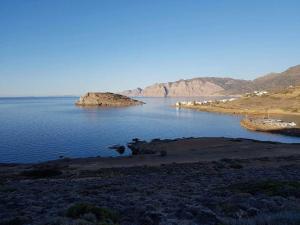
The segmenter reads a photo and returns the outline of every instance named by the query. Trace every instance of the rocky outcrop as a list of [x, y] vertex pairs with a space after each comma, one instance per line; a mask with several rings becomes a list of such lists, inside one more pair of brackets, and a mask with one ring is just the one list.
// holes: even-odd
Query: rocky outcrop
[[81, 97], [80, 98], [75, 104], [79, 106], [92, 106], [111, 107], [116, 107], [127, 106], [140, 105], [144, 104], [143, 102], [133, 99], [123, 95], [111, 93], [90, 92], [85, 95]]
[[187, 97], [210, 96], [239, 95], [243, 94], [247, 92], [252, 92], [256, 90], [274, 90], [287, 88], [291, 85], [293, 86], [300, 85], [300, 65], [292, 67], [285, 71], [281, 73], [273, 73], [256, 79], [251, 81], [249, 80], [244, 80], [228, 78], [207, 77], [190, 79], [188, 80], [181, 80], [174, 82], [162, 83], [158, 83], [147, 87], [143, 89], [139, 88], [132, 90], [128, 90], [120, 93], [129, 96], [158, 97]]

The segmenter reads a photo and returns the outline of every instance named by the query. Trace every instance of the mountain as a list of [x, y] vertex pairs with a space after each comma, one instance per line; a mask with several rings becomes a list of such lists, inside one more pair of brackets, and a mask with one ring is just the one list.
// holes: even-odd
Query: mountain
[[262, 89], [271, 90], [283, 89], [290, 86], [295, 86], [300, 84], [300, 65], [296, 65], [298, 66], [291, 67], [285, 71], [281, 73], [271, 73], [267, 75], [258, 78], [253, 81], [255, 87]]
[[140, 88], [132, 90], [128, 90], [120, 93], [127, 96], [133, 96], [156, 97], [176, 97], [183, 96], [187, 97], [200, 96], [220, 96], [228, 94], [229, 95], [234, 95], [239, 94], [244, 91], [250, 91], [254, 90], [254, 88], [251, 81], [241, 80], [229, 78], [203, 77], [205, 78], [197, 78], [186, 80], [180, 80], [175, 82], [161, 83], [155, 84], [147, 87], [143, 89]]
[[175, 82], [162, 83], [158, 83], [147, 87], [143, 89], [139, 88], [132, 90], [128, 90], [120, 93], [127, 96], [160, 97], [186, 97], [209, 96], [238, 95], [239, 95], [256, 90], [273, 90], [287, 88], [285, 87], [300, 85], [300, 65], [290, 68], [282, 73], [273, 73], [263, 76], [251, 81], [249, 80], [245, 80], [229, 78], [207, 77], [194, 78], [192, 79], [175, 81]]

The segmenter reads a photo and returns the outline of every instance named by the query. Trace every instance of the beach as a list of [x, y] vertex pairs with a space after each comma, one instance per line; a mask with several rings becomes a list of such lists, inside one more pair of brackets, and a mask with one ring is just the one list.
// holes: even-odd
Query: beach
[[[96, 158], [65, 159], [36, 164], [1, 164], [0, 171], [1, 186], [0, 191], [1, 199], [0, 210], [0, 217], [8, 221], [19, 220], [26, 224], [101, 224], [97, 213], [104, 209], [110, 224], [240, 224], [247, 219], [255, 221], [265, 219], [260, 215], [273, 215], [273, 219], [290, 215], [299, 215], [300, 191], [300, 157], [299, 144], [286, 144], [271, 142], [263, 142], [245, 139], [211, 138], [187, 138], [170, 140], [155, 140], [151, 142], [139, 141], [137, 145], [140, 153], [133, 156], [121, 158]], [[150, 149], [154, 150], [151, 154], [143, 154]]]

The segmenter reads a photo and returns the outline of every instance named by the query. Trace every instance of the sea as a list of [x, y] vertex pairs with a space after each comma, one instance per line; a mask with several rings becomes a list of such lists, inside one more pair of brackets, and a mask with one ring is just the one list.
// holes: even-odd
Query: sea
[[[178, 109], [172, 106], [179, 100], [191, 100], [182, 98], [137, 98], [147, 104], [122, 108], [81, 108], [74, 105], [78, 97], [22, 97], [18, 98], [0, 98], [0, 163], [28, 163], [48, 161], [66, 157], [71, 158], [100, 156], [105, 157], [113, 157], [130, 155], [130, 150], [126, 149], [123, 155], [109, 148], [114, 145], [125, 145], [135, 138], [149, 141], [156, 138], [165, 139], [170, 139], [188, 137], [219, 137], [242, 138], [290, 143], [300, 143], [300, 138], [281, 135], [248, 131], [240, 126], [241, 116], [218, 114], [185, 109]], [[198, 98], [195, 100], [204, 100], [204, 98]]]

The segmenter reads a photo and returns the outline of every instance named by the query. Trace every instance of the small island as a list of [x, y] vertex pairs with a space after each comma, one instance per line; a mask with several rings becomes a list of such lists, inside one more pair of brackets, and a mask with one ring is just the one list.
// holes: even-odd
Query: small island
[[96, 106], [97, 107], [123, 107], [130, 106], [146, 104], [144, 102], [140, 101], [127, 97], [123, 95], [106, 92], [103, 93], [99, 92], [88, 92], [87, 94], [83, 96], [75, 103], [77, 106], [90, 107]]

